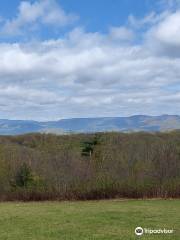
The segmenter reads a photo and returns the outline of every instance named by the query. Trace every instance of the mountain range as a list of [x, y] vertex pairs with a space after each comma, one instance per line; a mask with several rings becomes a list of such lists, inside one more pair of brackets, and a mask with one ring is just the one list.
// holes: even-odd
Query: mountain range
[[47, 133], [63, 134], [68, 133], [81, 133], [100, 132], [117, 131], [122, 132], [145, 131], [151, 132], [160, 131], [168, 131], [176, 129], [180, 129], [180, 115], [163, 115], [157, 116], [137, 115], [127, 117], [111, 117], [89, 118], [80, 118], [64, 119], [56, 121], [52, 121], [42, 122], [26, 120], [16, 120], [0, 119], [0, 135], [16, 135], [36, 132]]

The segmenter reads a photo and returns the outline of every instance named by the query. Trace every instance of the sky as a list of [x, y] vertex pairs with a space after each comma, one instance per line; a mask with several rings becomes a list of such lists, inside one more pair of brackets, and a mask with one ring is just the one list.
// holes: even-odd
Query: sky
[[141, 114], [145, 115], [180, 114], [180, 0], [75, 0], [37, 0], [31, 1], [7, 0], [0, 2], [0, 119], [17, 119], [47, 121], [65, 118], [127, 116]]

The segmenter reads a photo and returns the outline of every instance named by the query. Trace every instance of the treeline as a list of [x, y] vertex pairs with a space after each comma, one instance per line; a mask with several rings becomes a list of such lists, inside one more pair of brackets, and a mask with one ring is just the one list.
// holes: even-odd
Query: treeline
[[180, 130], [168, 133], [106, 133], [66, 135], [60, 136], [49, 134], [31, 134], [19, 136], [0, 136], [0, 200], [54, 200], [77, 199], [95, 199], [120, 197], [131, 198], [147, 198], [158, 197], [167, 198], [169, 197], [176, 198], [180, 197]]

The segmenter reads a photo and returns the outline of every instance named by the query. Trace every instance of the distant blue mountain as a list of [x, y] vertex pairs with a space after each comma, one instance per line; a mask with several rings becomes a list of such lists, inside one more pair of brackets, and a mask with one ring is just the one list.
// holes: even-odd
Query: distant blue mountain
[[54, 133], [58, 134], [67, 133], [81, 133], [98, 132], [119, 131], [123, 132], [142, 131], [147, 131], [151, 132], [158, 131], [167, 131], [176, 129], [180, 129], [180, 116], [176, 115], [147, 116], [145, 115], [137, 115], [129, 117], [111, 117], [89, 118], [83, 118], [63, 119], [58, 121], [42, 122], [35, 121], [17, 120], [8, 120], [6, 119], [0, 120], [0, 135], [15, 135], [29, 133], [37, 132]]

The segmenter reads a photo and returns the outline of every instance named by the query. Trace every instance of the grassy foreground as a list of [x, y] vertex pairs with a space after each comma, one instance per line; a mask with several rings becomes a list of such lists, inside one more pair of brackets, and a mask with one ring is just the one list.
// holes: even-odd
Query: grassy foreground
[[[121, 200], [109, 200], [107, 201], [68, 202], [48, 202], [14, 203], [0, 203], [0, 239], [3, 240], [97, 240], [116, 240], [147, 239], [180, 239], [180, 200]], [[160, 228], [175, 229], [175, 233], [168, 235], [163, 234], [159, 235], [153, 235], [146, 234], [141, 237], [135, 236], [134, 229], [138, 226], [155, 229]]]

